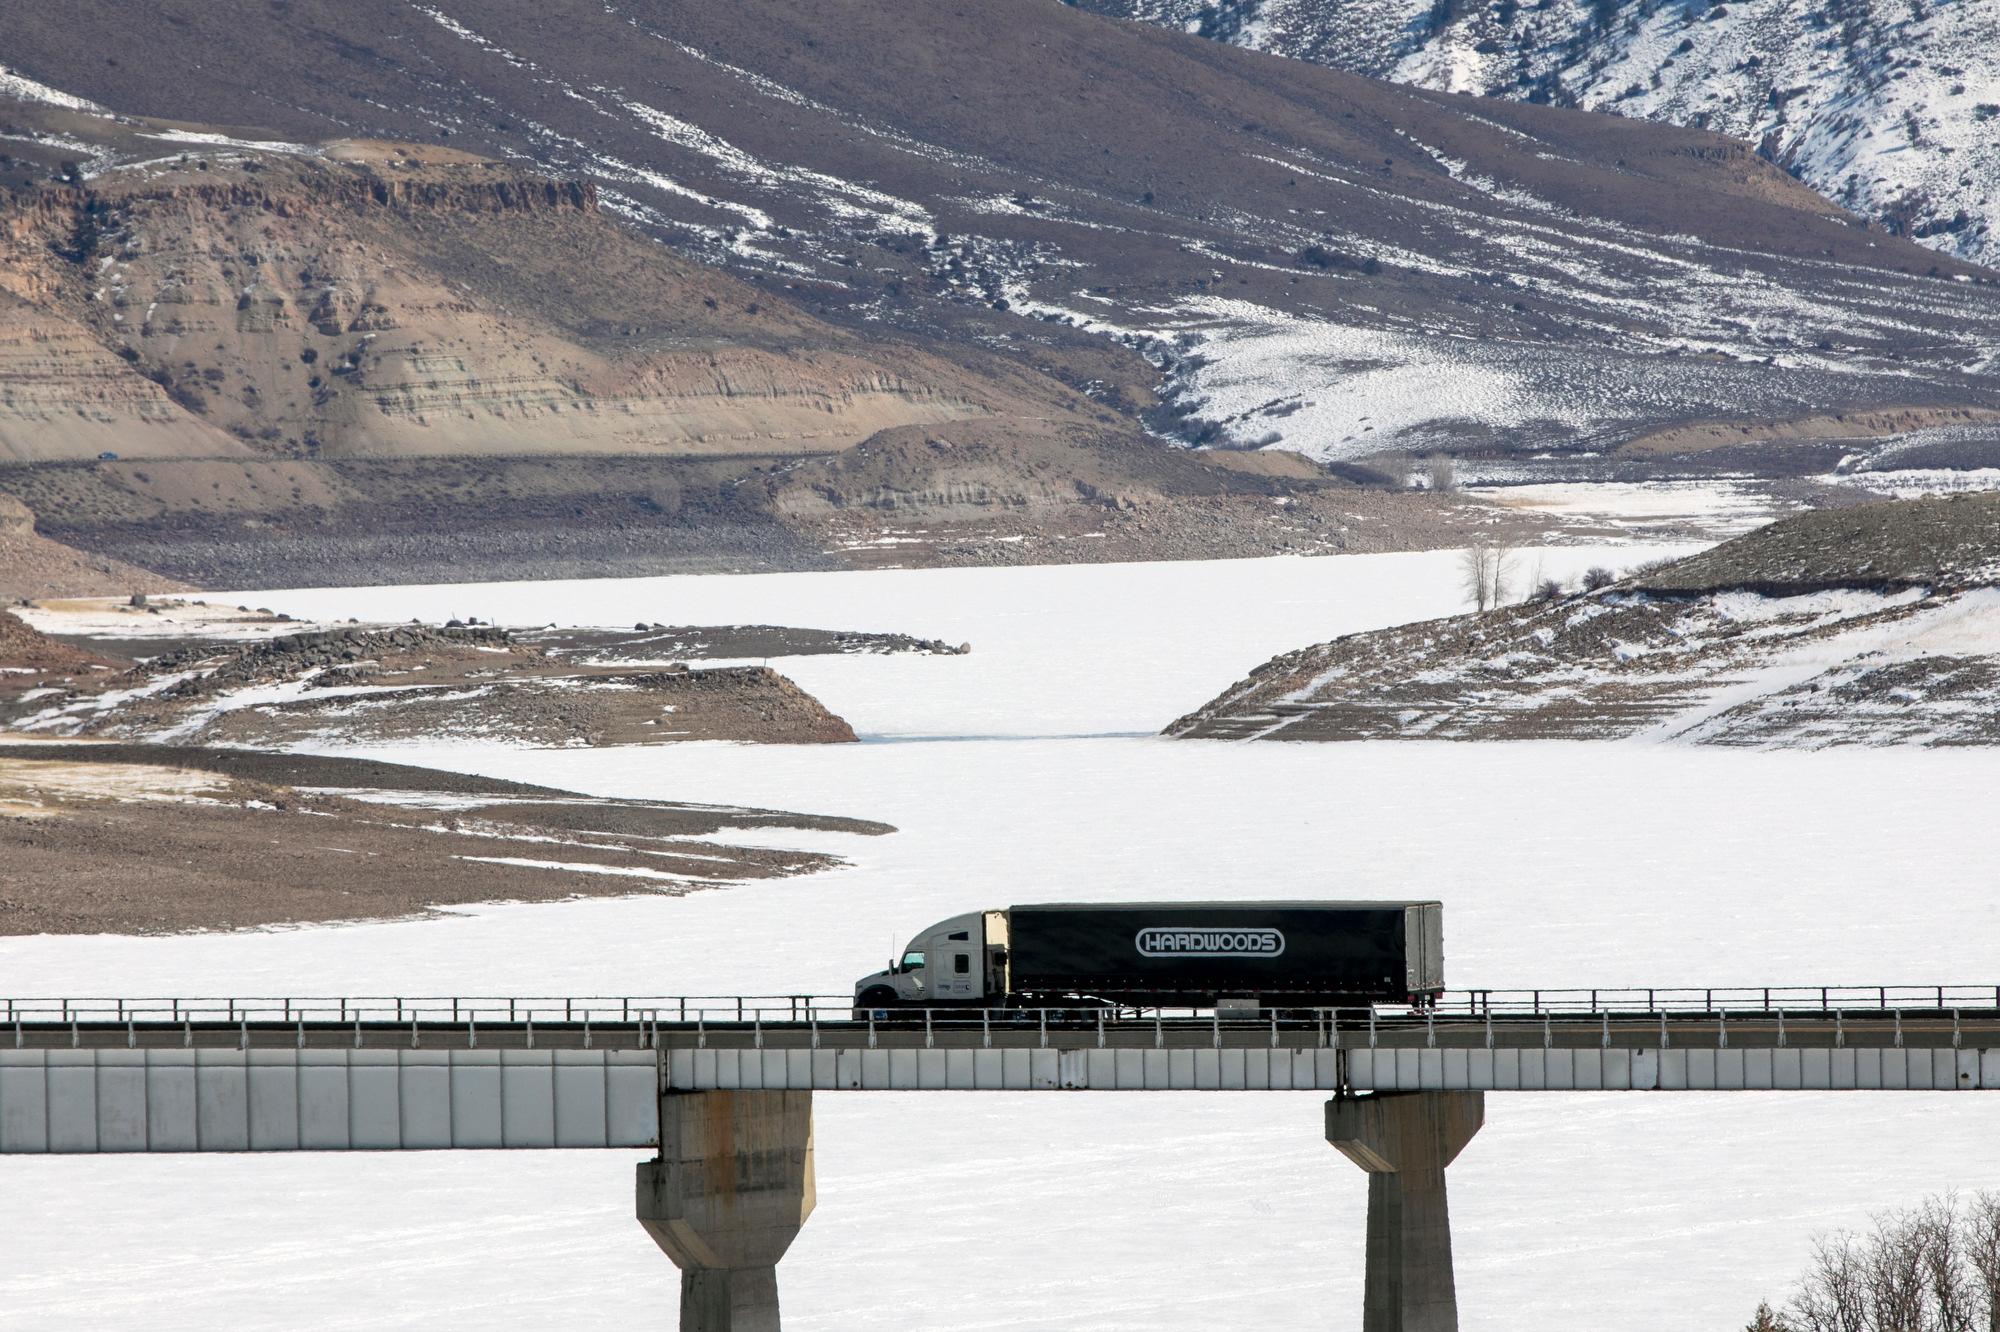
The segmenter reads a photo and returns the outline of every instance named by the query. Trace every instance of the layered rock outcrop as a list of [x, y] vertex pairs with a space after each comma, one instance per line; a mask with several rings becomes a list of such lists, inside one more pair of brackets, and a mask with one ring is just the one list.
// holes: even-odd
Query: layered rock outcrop
[[0, 213], [0, 436], [0, 463], [132, 457], [389, 457], [564, 453], [777, 454], [838, 450], [887, 427], [1051, 408], [915, 350], [891, 356], [725, 276], [685, 263], [602, 215], [593, 184], [525, 176], [505, 165], [438, 150], [351, 141], [308, 152], [188, 151], [19, 194]]

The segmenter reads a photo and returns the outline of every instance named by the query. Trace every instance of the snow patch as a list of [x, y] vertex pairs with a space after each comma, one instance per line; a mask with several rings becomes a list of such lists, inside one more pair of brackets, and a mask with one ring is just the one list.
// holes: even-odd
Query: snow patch
[[10, 96], [33, 103], [71, 110], [103, 114], [104, 108], [84, 98], [67, 93], [36, 81], [5, 66], [0, 64], [0, 95]]

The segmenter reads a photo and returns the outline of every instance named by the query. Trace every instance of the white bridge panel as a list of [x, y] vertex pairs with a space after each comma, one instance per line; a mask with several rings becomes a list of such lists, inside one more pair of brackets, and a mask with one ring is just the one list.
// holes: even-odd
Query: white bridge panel
[[[299, 1067], [297, 1060], [279, 1052], [253, 1051], [248, 1062], [250, 1151], [297, 1150], [300, 1142]], [[192, 1070], [156, 1063], [149, 1066], [148, 1074], [156, 1093], [163, 1080], [170, 1078], [180, 1081], [190, 1081]], [[187, 1148], [163, 1146], [156, 1136], [150, 1150], [183, 1150]]]
[[351, 1146], [347, 1062], [340, 1051], [305, 1051], [298, 1055], [300, 1146], [301, 1150], [348, 1150]]
[[0, 1153], [28, 1153], [650, 1147], [657, 1143], [657, 1062], [651, 1051], [232, 1050], [144, 1049], [18, 1050], [0, 1050]]
[[658, 1090], [1091, 1090], [1352, 1091], [1509, 1090], [2000, 1090], [2000, 1049], [1935, 1047], [1393, 1048], [1289, 1046], [1090, 1047], [679, 1049], [673, 1051], [561, 1049], [0, 1049], [0, 1152], [138, 1152], [648, 1147], [656, 1144]]
[[1535, 1048], [1458, 1051], [1361, 1049], [1344, 1050], [1348, 1088], [1359, 1091], [1413, 1091], [1443, 1089], [1508, 1090], [1651, 1090], [1674, 1091], [1864, 1090], [2000, 1090], [2000, 1051], [1939, 1048], [1721, 1048], [1703, 1049], [1589, 1049]]
[[451, 1130], [453, 1141], [466, 1148], [501, 1148], [506, 1143], [500, 1100], [500, 1052], [468, 1051], [459, 1053], [450, 1065]]
[[48, 1150], [68, 1152], [93, 1152], [98, 1150], [98, 1134], [95, 1065], [72, 1055], [64, 1055], [50, 1061], [47, 1069], [44, 1094], [47, 1107]]
[[400, 1065], [394, 1052], [354, 1051], [348, 1066], [348, 1143], [352, 1150], [396, 1150], [402, 1148], [400, 1080]]
[[[146, 1082], [145, 1097], [147, 1120], [146, 1150], [181, 1152], [198, 1150], [196, 1076], [192, 1061], [171, 1064], [142, 1060]], [[296, 1069], [288, 1069], [284, 1072], [293, 1085], [293, 1096], [296, 1101]], [[0, 1085], [7, 1081], [7, 1070], [0, 1066]], [[296, 1115], [294, 1111], [294, 1136], [296, 1132]]]
[[925, 1048], [817, 1050], [678, 1049], [668, 1052], [664, 1062], [667, 1087], [687, 1091], [748, 1088], [775, 1090], [1246, 1090], [1334, 1091], [1339, 1087], [1340, 1052], [1326, 1048]]
[[554, 1099], [550, 1064], [545, 1059], [526, 1065], [514, 1059], [502, 1058], [500, 1102], [503, 1128], [508, 1146], [529, 1142], [553, 1146], [555, 1142]]
[[145, 1150], [148, 1139], [145, 1090], [146, 1070], [143, 1064], [101, 1066], [98, 1071], [97, 1090], [102, 1111], [99, 1124], [97, 1150], [105, 1152], [136, 1152]]
[[452, 1143], [452, 1090], [448, 1055], [444, 1052], [411, 1051], [400, 1067], [399, 1087], [400, 1147], [408, 1149], [433, 1149], [450, 1147]]

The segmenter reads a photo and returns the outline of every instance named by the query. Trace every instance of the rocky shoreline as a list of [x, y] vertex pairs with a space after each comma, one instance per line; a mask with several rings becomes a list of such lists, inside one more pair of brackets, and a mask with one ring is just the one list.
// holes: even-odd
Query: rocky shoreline
[[1166, 730], [1176, 738], [1317, 741], [1400, 740], [1660, 739], [1703, 744], [1806, 748], [1853, 744], [1955, 746], [2000, 744], [2000, 494], [1881, 504], [1799, 515], [1687, 558], [1587, 590], [1550, 591], [1525, 604], [1359, 634], [1281, 654]]
[[[636, 623], [631, 629], [509, 629], [486, 624], [305, 626], [262, 611], [213, 618], [198, 602], [99, 608], [93, 626], [116, 635], [122, 628], [106, 609], [145, 610], [148, 638], [110, 638], [77, 633], [67, 643], [0, 612], [11, 648], [0, 683], [0, 724], [37, 735], [210, 742], [264, 748], [491, 738], [540, 747], [623, 745], [709, 739], [761, 743], [841, 743], [856, 739], [851, 727], [769, 665], [723, 664], [732, 659], [828, 653], [910, 653], [956, 655], [971, 648], [897, 634], [842, 633], [767, 626], [695, 628]], [[37, 616], [52, 626], [88, 613], [52, 611]], [[186, 638], [172, 633], [179, 612], [189, 612]], [[241, 638], [251, 628], [269, 631], [265, 638]], [[137, 659], [120, 664], [113, 648]], [[689, 664], [692, 655], [718, 664]]]

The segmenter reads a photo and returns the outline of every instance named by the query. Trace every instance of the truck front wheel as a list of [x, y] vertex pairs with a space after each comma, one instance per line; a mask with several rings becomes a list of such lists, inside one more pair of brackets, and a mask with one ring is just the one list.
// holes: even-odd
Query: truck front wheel
[[891, 1009], [897, 1006], [898, 998], [894, 990], [884, 987], [873, 987], [862, 992], [855, 1001], [854, 1015], [856, 1020], [866, 1021], [871, 1011], [887, 1009]]

